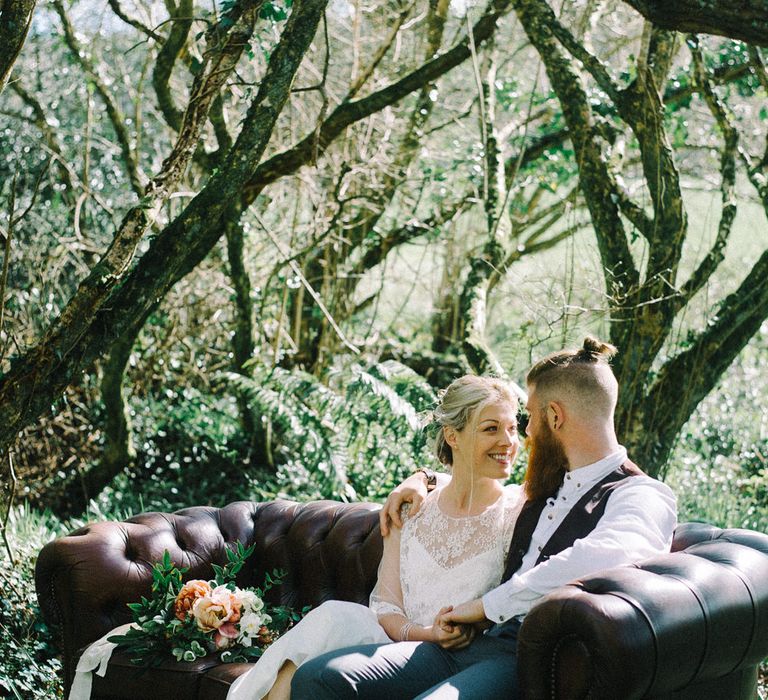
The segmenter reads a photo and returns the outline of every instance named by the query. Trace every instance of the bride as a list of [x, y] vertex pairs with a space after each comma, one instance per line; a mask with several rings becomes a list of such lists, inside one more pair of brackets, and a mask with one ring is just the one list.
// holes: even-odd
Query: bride
[[226, 700], [282, 700], [290, 697], [290, 681], [299, 665], [324, 653], [359, 644], [395, 641], [429, 641], [454, 650], [470, 644], [476, 631], [470, 626], [439, 626], [436, 618], [452, 606], [479, 597], [499, 584], [514, 525], [523, 501], [522, 487], [503, 487], [501, 480], [508, 477], [519, 446], [516, 421], [517, 399], [512, 386], [501, 380], [467, 375], [451, 383], [433, 414], [439, 428], [434, 448], [439, 461], [451, 468], [452, 478], [446, 487], [433, 489], [416, 515], [404, 514], [402, 529], [393, 528], [386, 537], [376, 585], [367, 606], [341, 601], [327, 601], [306, 615], [304, 619], [267, 649], [256, 665], [231, 686]]

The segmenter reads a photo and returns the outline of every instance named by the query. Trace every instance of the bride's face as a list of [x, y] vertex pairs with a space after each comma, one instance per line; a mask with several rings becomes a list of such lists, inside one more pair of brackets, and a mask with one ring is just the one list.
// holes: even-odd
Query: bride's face
[[519, 448], [519, 440], [516, 413], [516, 406], [506, 402], [488, 405], [482, 408], [477, 415], [472, 417], [464, 429], [455, 433], [454, 462], [453, 469], [470, 469], [476, 477], [503, 479], [508, 477]]

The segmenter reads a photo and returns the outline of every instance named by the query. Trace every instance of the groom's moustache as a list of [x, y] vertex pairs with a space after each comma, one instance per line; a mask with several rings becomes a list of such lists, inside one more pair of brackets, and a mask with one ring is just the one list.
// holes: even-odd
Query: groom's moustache
[[536, 438], [527, 437], [524, 444], [528, 450], [528, 464], [524, 481], [525, 496], [530, 500], [544, 499], [554, 496], [562, 484], [566, 472], [568, 468], [568, 460], [563, 446], [551, 429], [545, 424]]

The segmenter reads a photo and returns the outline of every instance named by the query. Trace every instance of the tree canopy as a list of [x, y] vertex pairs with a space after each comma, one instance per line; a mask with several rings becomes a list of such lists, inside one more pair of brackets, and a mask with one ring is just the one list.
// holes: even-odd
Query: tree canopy
[[[616, 422], [622, 440], [650, 473], [662, 474], [682, 429], [768, 318], [768, 248], [742, 259], [739, 277], [726, 272], [727, 251], [742, 200], [758, 202], [768, 216], [765, 95], [768, 79], [761, 51], [766, 31], [758, 2], [744, 6], [704, 3], [712, 12], [680, 15], [664, 3], [572, 3], [557, 14], [547, 0], [492, 0], [486, 7], [440, 2], [380, 2], [369, 11], [355, 2], [230, 0], [212, 10], [187, 0], [167, 4], [111, 1], [98, 18], [85, 0], [40, 6], [23, 50], [34, 2], [1, 9], [0, 32], [10, 32], [0, 55], [0, 127], [8, 137], [0, 147], [5, 242], [0, 393], [0, 452], [11, 455], [22, 432], [61, 414], [61, 399], [82, 391], [87, 425], [98, 425], [100, 457], [73, 481], [86, 495], [96, 493], [136, 459], [130, 394], [177, 396], [184, 385], [215, 394], [225, 370], [252, 458], [274, 466], [274, 440], [290, 443], [290, 420], [273, 416], [274, 398], [248, 382], [294, 377], [328, 386], [351, 356], [356, 361], [399, 361], [438, 387], [463, 371], [503, 373], [521, 381], [521, 369], [506, 362], [507, 345], [526, 342], [524, 334], [568, 340], [576, 300], [525, 305], [511, 280], [527, 261], [574, 250], [574, 240], [590, 237], [596, 253], [588, 326], [621, 348], [615, 367], [622, 391]], [[394, 268], [417, 253], [431, 257], [435, 291], [418, 300], [421, 266], [399, 308], [422, 304], [417, 322], [396, 311], [385, 321]], [[690, 225], [694, 213], [687, 191], [703, 182], [719, 199], [712, 239]], [[672, 30], [718, 34], [750, 42], [680, 34]]]

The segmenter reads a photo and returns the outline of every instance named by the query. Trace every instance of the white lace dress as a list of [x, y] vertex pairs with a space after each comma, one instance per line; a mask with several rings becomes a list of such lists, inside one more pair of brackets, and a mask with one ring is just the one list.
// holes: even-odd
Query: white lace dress
[[310, 611], [300, 623], [270, 646], [252, 669], [240, 677], [230, 688], [226, 700], [260, 700], [271, 688], [279, 670], [287, 659], [298, 665], [323, 653], [362, 644], [391, 642], [378, 620], [379, 614], [400, 613], [418, 625], [431, 625], [440, 608], [478, 598], [500, 582], [507, 551], [516, 519], [523, 502], [522, 488], [508, 485], [497, 502], [479, 515], [455, 518], [447, 515], [440, 508], [440, 489], [433, 491], [415, 516], [406, 518], [402, 531], [395, 528], [386, 540], [377, 583], [368, 606], [342, 601], [329, 601]]

